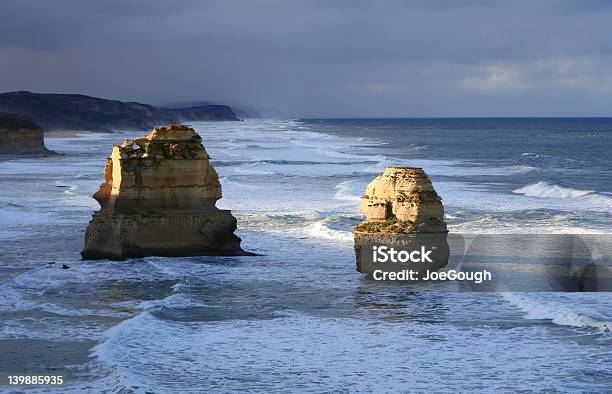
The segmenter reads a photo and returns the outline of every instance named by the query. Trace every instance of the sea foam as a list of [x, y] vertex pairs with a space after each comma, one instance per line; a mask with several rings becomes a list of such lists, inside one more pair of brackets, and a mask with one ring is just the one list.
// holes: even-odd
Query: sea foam
[[350, 188], [351, 190], [351, 185], [353, 181], [349, 180], [350, 181], [344, 181], [335, 186], [336, 192], [333, 198], [337, 200], [348, 201], [360, 201], [360, 195], [352, 194]]
[[318, 221], [308, 225], [305, 229], [307, 234], [316, 238], [346, 242], [353, 242], [353, 235], [349, 232], [333, 229], [327, 226], [324, 221]]
[[532, 197], [561, 198], [580, 198], [595, 192], [591, 190], [580, 190], [568, 188], [542, 181], [541, 180], [540, 182], [517, 189], [513, 191], [514, 193], [521, 194]]
[[526, 313], [525, 319], [542, 320], [550, 320], [557, 325], [586, 328], [594, 328], [603, 331], [612, 332], [612, 322], [598, 319], [594, 317], [578, 313], [564, 305], [550, 302], [540, 302], [531, 297], [525, 295], [514, 293], [502, 293], [502, 297], [508, 302], [517, 307], [521, 310]]

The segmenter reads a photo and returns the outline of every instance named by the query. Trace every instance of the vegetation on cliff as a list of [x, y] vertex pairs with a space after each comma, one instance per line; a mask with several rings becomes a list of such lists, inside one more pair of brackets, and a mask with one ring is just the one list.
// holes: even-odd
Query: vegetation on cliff
[[15, 130], [19, 129], [36, 130], [42, 130], [42, 127], [27, 117], [19, 114], [0, 113], [0, 129], [6, 129]]
[[357, 232], [378, 233], [385, 234], [396, 234], [400, 233], [404, 234], [413, 233], [415, 232], [414, 226], [414, 222], [410, 221], [404, 221], [398, 220], [394, 216], [383, 221], [365, 221], [356, 226], [354, 230]]

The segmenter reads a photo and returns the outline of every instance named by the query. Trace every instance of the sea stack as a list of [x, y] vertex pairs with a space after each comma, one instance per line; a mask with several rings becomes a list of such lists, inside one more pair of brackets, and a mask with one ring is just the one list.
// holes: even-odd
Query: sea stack
[[0, 155], [46, 155], [55, 153], [46, 148], [44, 144], [44, 133], [42, 127], [27, 117], [19, 114], [0, 114]]
[[236, 221], [229, 210], [220, 210], [214, 204], [222, 197], [221, 186], [216, 172], [209, 162], [209, 157], [202, 143], [201, 137], [191, 128], [178, 124], [153, 129], [149, 135], [132, 140], [126, 140], [121, 146], [115, 145], [104, 169], [104, 182], [94, 196], [102, 208], [94, 214], [85, 234], [85, 245], [82, 255], [84, 259], [109, 259], [120, 260], [132, 257], [159, 256], [237, 255], [246, 254], [240, 247], [240, 239], [235, 235]]
[[[388, 272], [397, 272], [409, 269], [416, 269], [424, 276], [426, 270], [438, 270], [448, 264], [449, 250], [447, 239], [448, 232], [444, 219], [444, 210], [442, 201], [425, 172], [420, 168], [404, 166], [388, 167], [367, 186], [365, 194], [361, 199], [360, 212], [366, 216], [366, 220], [354, 228], [354, 233], [357, 271], [371, 276], [373, 271], [381, 269]], [[397, 263], [389, 261], [382, 264], [373, 261], [373, 249], [381, 246], [407, 251], [431, 251], [427, 256], [432, 260], [411, 265], [413, 262]]]

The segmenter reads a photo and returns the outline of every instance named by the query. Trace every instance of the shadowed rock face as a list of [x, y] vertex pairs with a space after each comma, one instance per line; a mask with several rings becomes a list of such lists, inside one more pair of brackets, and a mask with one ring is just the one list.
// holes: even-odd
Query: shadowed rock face
[[47, 149], [44, 144], [44, 133], [42, 127], [37, 124], [30, 119], [24, 116], [16, 114], [0, 114], [0, 155], [34, 155], [53, 154], [53, 152]]
[[[360, 212], [367, 217], [365, 221], [357, 226], [354, 231], [355, 249], [357, 260], [357, 271], [369, 274], [376, 268], [366, 257], [373, 246], [381, 245], [406, 250], [417, 250], [423, 245], [429, 250], [433, 250], [434, 262], [428, 269], [436, 270], [445, 266], [448, 262], [449, 250], [447, 239], [447, 229], [444, 219], [444, 211], [441, 198], [435, 191], [429, 178], [421, 168], [403, 166], [387, 167], [387, 169], [367, 186], [365, 194], [361, 199]], [[407, 267], [388, 265], [389, 271], [398, 271]]]
[[240, 239], [232, 233], [236, 230], [236, 220], [229, 211], [216, 209], [215, 202], [222, 197], [218, 175], [209, 162], [209, 157], [201, 142], [201, 138], [193, 129], [180, 125], [171, 125], [154, 129], [149, 135], [132, 140], [126, 140], [121, 146], [115, 145], [105, 167], [104, 175], [105, 181], [93, 196], [103, 208], [94, 215], [86, 231], [85, 246], [81, 256], [86, 259], [118, 259], [147, 256], [236, 255], [244, 253], [240, 247]]

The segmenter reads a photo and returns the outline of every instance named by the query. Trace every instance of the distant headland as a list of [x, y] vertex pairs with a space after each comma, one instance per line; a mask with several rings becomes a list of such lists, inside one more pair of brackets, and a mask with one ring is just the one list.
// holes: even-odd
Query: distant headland
[[135, 102], [125, 102], [94, 97], [78, 94], [57, 94], [35, 93], [27, 91], [17, 91], [13, 92], [0, 93], [0, 113], [9, 113], [25, 115], [47, 130], [113, 131], [118, 130], [142, 130], [161, 125], [171, 123], [194, 121], [235, 121], [239, 120], [232, 108], [226, 105], [207, 105], [173, 108], [157, 106]]

